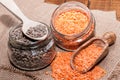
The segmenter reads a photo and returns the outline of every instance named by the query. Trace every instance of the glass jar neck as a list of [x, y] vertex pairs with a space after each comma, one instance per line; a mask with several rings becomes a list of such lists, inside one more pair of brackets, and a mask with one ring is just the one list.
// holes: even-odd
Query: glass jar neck
[[[20, 25], [22, 24], [18, 25], [12, 28], [9, 33], [9, 38], [8, 45], [10, 45], [15, 48], [22, 49], [34, 49], [39, 47], [40, 48], [47, 45], [51, 40], [52, 39], [51, 30], [47, 25], [48, 30], [48, 34], [47, 38], [41, 41], [38, 41], [32, 40], [27, 37], [22, 33], [21, 28], [22, 26]], [[17, 40], [15, 37], [14, 39], [15, 35], [17, 38], [18, 35], [22, 35], [18, 37], [20, 38]], [[15, 30], [16, 30], [19, 29], [17, 33], [17, 30], [15, 34]]]
[[[70, 2], [68, 2], [61, 5], [55, 10], [52, 16], [51, 25], [52, 30], [58, 34], [59, 35], [67, 39], [72, 40], [70, 39], [75, 39], [85, 34], [86, 34], [87, 30], [88, 32], [91, 27], [93, 20], [93, 18], [91, 17], [93, 17], [91, 12], [86, 6], [81, 3], [73, 1]], [[89, 20], [88, 24], [85, 29], [81, 32], [76, 34], [66, 35], [61, 33], [55, 29], [55, 24], [54, 24], [56, 16], [57, 16], [62, 13], [66, 11], [70, 10], [73, 9], [79, 10], [87, 15], [85, 16], [88, 16]]]

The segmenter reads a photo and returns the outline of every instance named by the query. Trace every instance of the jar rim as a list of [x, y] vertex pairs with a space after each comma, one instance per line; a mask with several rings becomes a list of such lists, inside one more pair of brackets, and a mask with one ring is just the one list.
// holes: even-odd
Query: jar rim
[[[67, 2], [62, 4], [58, 6], [55, 10], [52, 15], [51, 24], [51, 28], [56, 31], [59, 35], [64, 36], [71, 37], [72, 36], [74, 38], [79, 37], [86, 33], [86, 31], [88, 31], [90, 27], [89, 27], [93, 21], [93, 16], [91, 12], [88, 8], [87, 6], [86, 6], [82, 3], [75, 1], [69, 1]], [[72, 34], [68, 35], [70, 34], [66, 35], [68, 34], [63, 34], [56, 30], [54, 27], [53, 21], [54, 21], [55, 14], [58, 10], [60, 8], [67, 5], [68, 4], [74, 5], [78, 4], [79, 6], [80, 7], [76, 9], [82, 8], [80, 9], [86, 10], [84, 12], [89, 14], [88, 17], [89, 15], [89, 20], [88, 24], [85, 29], [81, 32], [76, 34]], [[77, 8], [73, 8], [71, 9], [75, 9]], [[68, 10], [69, 10], [69, 9], [68, 8]], [[85, 12], [86, 11], [88, 12]], [[71, 39], [71, 38], [70, 37], [70, 39]]]
[[[45, 39], [41, 41], [37, 40], [31, 41], [28, 45], [24, 45], [24, 44], [12, 38], [11, 34], [12, 32], [13, 31], [18, 28], [21, 27], [22, 27], [22, 23], [18, 24], [12, 27], [11, 28], [9, 32], [9, 39], [13, 40], [13, 42], [14, 42], [21, 45], [28, 46], [37, 45], [35, 44], [42, 43], [40, 42], [47, 40]], [[42, 22], [40, 22], [40, 23], [45, 25], [48, 29], [48, 33], [51, 33], [51, 31], [50, 27], [46, 24]], [[24, 37], [26, 37], [31, 40], [33, 39], [31, 39], [26, 36]], [[51, 35], [49, 34], [48, 34], [47, 37]]]

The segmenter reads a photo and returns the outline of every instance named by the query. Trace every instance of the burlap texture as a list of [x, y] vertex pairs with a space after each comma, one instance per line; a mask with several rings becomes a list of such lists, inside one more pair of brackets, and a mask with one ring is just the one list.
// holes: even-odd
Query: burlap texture
[[[53, 80], [53, 79], [50, 74], [51, 72], [51, 70], [50, 66], [42, 70], [32, 72], [22, 71], [12, 66], [9, 61], [7, 53], [7, 46], [9, 30], [11, 27], [20, 23], [21, 22], [17, 19], [1, 5], [0, 6], [0, 80]], [[107, 12], [103, 11], [96, 10], [92, 10], [92, 12], [95, 18], [96, 22], [96, 35], [101, 36], [106, 32], [108, 31], [112, 31], [116, 33], [117, 37], [116, 43], [112, 46], [109, 49], [109, 53], [107, 56], [99, 65], [104, 68], [107, 72], [107, 74], [101, 79], [103, 80], [107, 80], [107, 79], [110, 75], [119, 61], [120, 55], [119, 53], [120, 51], [119, 43], [120, 39], [120, 21], [119, 23], [116, 19], [116, 15], [114, 11]], [[16, 3], [20, 8], [26, 16], [33, 20], [37, 21], [41, 21], [49, 25], [50, 25], [50, 23], [51, 15], [57, 6], [52, 4], [43, 3], [43, 0], [15, 0]], [[49, 73], [49, 74], [46, 74], [46, 70]], [[116, 79], [114, 80], [118, 80], [120, 79]]]

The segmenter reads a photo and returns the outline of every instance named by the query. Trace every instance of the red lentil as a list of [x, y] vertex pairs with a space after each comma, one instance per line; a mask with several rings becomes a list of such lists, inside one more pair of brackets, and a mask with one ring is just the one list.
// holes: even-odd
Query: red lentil
[[[89, 39], [94, 36], [94, 32], [95, 28], [94, 30], [95, 25], [94, 24], [94, 20], [93, 16], [87, 14], [87, 12], [83, 12], [83, 11], [79, 9], [73, 8], [74, 9], [70, 9], [60, 12], [62, 13], [56, 13], [58, 14], [54, 16], [52, 20], [53, 21], [52, 23], [52, 27], [55, 27], [51, 29], [53, 29], [53, 35], [57, 45], [63, 49], [71, 51], [74, 51], [76, 49], [82, 44]], [[80, 35], [80, 34], [83, 30], [84, 34]], [[70, 37], [75, 37], [72, 39], [68, 38]], [[87, 25], [88, 27], [86, 30]], [[91, 23], [90, 24], [90, 25], [87, 24]], [[76, 35], [78, 36], [75, 36]]]
[[51, 74], [47, 71], [44, 73], [47, 75]]
[[103, 50], [103, 48], [102, 47], [92, 43], [92, 44], [85, 48], [81, 50], [75, 58], [74, 61], [75, 68], [81, 72], [81, 71], [85, 71], [91, 67], [89, 66], [92, 66], [101, 54]]
[[75, 9], [71, 9], [66, 11], [65, 11], [56, 16], [54, 23], [55, 29], [59, 32], [65, 35], [69, 35], [73, 34], [71, 35], [81, 33], [87, 26], [89, 22], [89, 19], [87, 15], [85, 15], [87, 14], [81, 11], [82, 10]]
[[56, 79], [54, 80], [97, 80], [101, 78], [101, 77], [105, 75], [105, 70], [104, 70], [101, 68], [97, 66], [92, 70], [84, 74], [82, 74], [77, 71], [73, 70], [70, 66], [70, 59], [73, 53], [71, 52], [60, 52], [58, 53], [56, 58], [51, 65], [52, 69], [52, 77]]
[[[84, 35], [80, 41], [78, 40], [81, 38], [77, 38], [72, 40], [65, 39], [59, 36], [55, 36], [61, 41], [62, 46], [68, 49], [70, 49], [74, 50], [78, 48], [81, 44], [84, 44], [82, 43], [86, 41], [91, 37], [93, 37], [94, 33], [93, 30], [94, 32], [94, 26], [92, 26], [89, 32]], [[90, 35], [91, 35], [92, 36], [90, 36]]]

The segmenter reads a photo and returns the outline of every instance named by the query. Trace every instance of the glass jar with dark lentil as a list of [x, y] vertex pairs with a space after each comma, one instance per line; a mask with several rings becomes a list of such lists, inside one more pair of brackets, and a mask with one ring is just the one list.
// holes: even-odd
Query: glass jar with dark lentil
[[38, 26], [42, 28], [47, 27], [48, 31], [47, 37], [43, 40], [42, 41], [34, 40], [30, 39], [23, 34], [21, 28], [22, 30], [22, 26], [20, 25], [14, 27], [10, 30], [9, 34], [8, 49], [9, 59], [12, 64], [16, 67], [23, 70], [36, 70], [41, 69], [47, 66], [52, 62], [55, 57], [56, 53], [55, 51], [54, 40], [52, 38], [50, 26], [49, 28], [46, 24], [42, 23], [40, 24], [43, 24]]
[[85, 42], [89, 39], [94, 36], [95, 26], [95, 21], [93, 16], [90, 10], [83, 4], [79, 2], [72, 1], [64, 3], [57, 8], [54, 12], [52, 16], [51, 22], [51, 26], [53, 35], [53, 37], [57, 45], [61, 48], [65, 50], [72, 51], [74, 51], [76, 49]]

